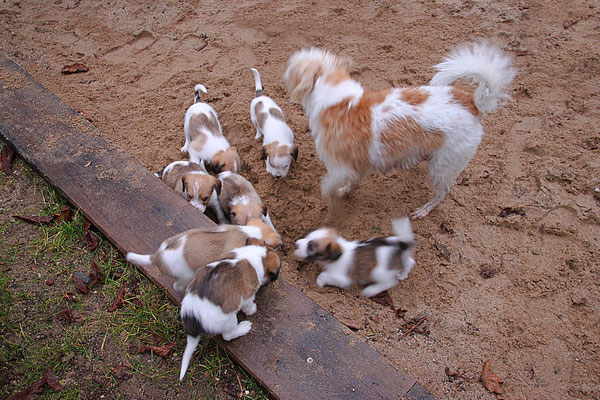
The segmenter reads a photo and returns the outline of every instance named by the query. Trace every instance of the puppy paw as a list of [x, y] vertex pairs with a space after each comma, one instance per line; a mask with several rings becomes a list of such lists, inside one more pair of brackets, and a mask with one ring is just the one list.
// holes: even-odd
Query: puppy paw
[[186, 286], [178, 281], [177, 281], [173, 283], [173, 287], [175, 291], [180, 293], [184, 293], [186, 289]]
[[375, 285], [371, 285], [363, 289], [361, 293], [362, 293], [363, 296], [368, 297], [372, 297], [382, 292], [383, 291], [381, 287]]
[[327, 276], [325, 274], [321, 273], [317, 278], [317, 280], [316, 282], [319, 287], [324, 287], [328, 282]]
[[242, 306], [242, 310], [247, 316], [254, 315], [252, 314], [256, 313], [257, 309], [256, 303], [253, 302], [249, 304], [247, 303]]

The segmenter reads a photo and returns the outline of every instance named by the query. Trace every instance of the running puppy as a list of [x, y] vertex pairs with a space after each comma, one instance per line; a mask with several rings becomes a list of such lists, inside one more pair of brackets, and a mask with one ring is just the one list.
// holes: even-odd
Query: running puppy
[[194, 104], [190, 106], [185, 115], [184, 127], [185, 137], [185, 143], [181, 150], [189, 153], [190, 160], [199, 164], [201, 160], [204, 160], [208, 169], [218, 173], [222, 171], [240, 172], [241, 162], [236, 147], [231, 146], [227, 140], [223, 135], [221, 126], [216, 111], [207, 103], [200, 102], [200, 91], [207, 93], [206, 89], [203, 85], [199, 84], [195, 88]]
[[204, 162], [202, 159], [200, 164], [190, 161], [176, 161], [170, 164], [162, 171], [161, 178], [168, 186], [180, 194], [195, 207], [204, 212], [213, 192], [218, 196], [221, 189], [221, 183], [219, 179], [213, 176], [209, 175], [204, 166]]
[[249, 239], [263, 239], [262, 227], [254, 226], [221, 225], [213, 228], [202, 228], [189, 230], [174, 236], [164, 241], [154, 254], [140, 254], [129, 252], [126, 257], [129, 262], [141, 266], [157, 266], [162, 273], [177, 280], [172, 287], [178, 292], [183, 293], [188, 285], [192, 280], [197, 269], [220, 259], [234, 249], [247, 245]]
[[281, 260], [275, 252], [264, 247], [253, 245], [237, 248], [228, 256], [221, 260], [207, 265], [198, 270], [187, 290], [182, 302], [180, 314], [186, 329], [187, 337], [187, 344], [182, 357], [180, 382], [184, 377], [190, 361], [199, 341], [201, 335], [217, 335], [221, 334], [224, 340], [228, 341], [247, 334], [251, 329], [252, 325], [250, 321], [245, 320], [238, 323], [237, 314], [241, 309], [247, 316], [254, 314], [258, 310], [254, 300], [256, 293], [261, 286], [277, 279], [281, 265]]
[[323, 270], [317, 278], [317, 284], [321, 287], [328, 285], [347, 288], [354, 284], [367, 285], [362, 291], [362, 295], [369, 297], [374, 296], [397, 285], [399, 281], [406, 279], [415, 262], [412, 256], [412, 250], [414, 246], [414, 239], [409, 219], [405, 217], [391, 221], [395, 235], [383, 238], [374, 238], [364, 241], [348, 241], [341, 237], [338, 232], [330, 228], [322, 228], [312, 232], [306, 237], [297, 241], [294, 254], [301, 259], [316, 261], [323, 265]]
[[[411, 168], [423, 159], [430, 158], [429, 171], [434, 188], [434, 195], [431, 201], [416, 210], [412, 215], [417, 218], [425, 217], [444, 198], [475, 153], [482, 139], [483, 131], [481, 121], [484, 114], [497, 108], [508, 95], [507, 90], [516, 73], [509, 57], [503, 54], [499, 48], [485, 42], [479, 42], [462, 46], [445, 58], [443, 62], [434, 67], [439, 71], [428, 86], [384, 89], [375, 91], [366, 90], [349, 76], [350, 60], [317, 48], [298, 51], [290, 57], [284, 77], [292, 101], [301, 103], [309, 121], [311, 131], [319, 157], [326, 165], [327, 173], [321, 184], [322, 196], [329, 198], [346, 195], [367, 173], [384, 172], [399, 168]], [[448, 85], [460, 78], [469, 78], [480, 84], [474, 91]]]
[[218, 177], [221, 182], [221, 191], [216, 202], [213, 196], [208, 204], [214, 209], [220, 222], [223, 223], [228, 219], [233, 224], [242, 225], [246, 225], [249, 218], [259, 218], [266, 222], [274, 231], [266, 206], [252, 185], [247, 179], [240, 175], [226, 171], [219, 174]]
[[289, 126], [286, 124], [282, 110], [271, 98], [263, 94], [260, 75], [257, 69], [251, 68], [255, 81], [256, 98], [251, 102], [250, 108], [251, 120], [257, 130], [255, 139], [259, 139], [263, 135], [263, 143], [261, 159], [265, 160], [267, 172], [278, 178], [285, 177], [289, 170], [292, 160], [297, 160], [298, 152], [298, 147], [293, 144], [293, 133]]

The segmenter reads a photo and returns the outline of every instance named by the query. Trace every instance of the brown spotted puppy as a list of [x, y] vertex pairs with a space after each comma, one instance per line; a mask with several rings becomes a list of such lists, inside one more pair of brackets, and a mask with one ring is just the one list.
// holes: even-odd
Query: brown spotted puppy
[[219, 174], [218, 177], [221, 182], [221, 191], [218, 197], [218, 202], [211, 198], [209, 204], [214, 210], [217, 215], [219, 222], [224, 223], [228, 220], [233, 224], [246, 225], [249, 218], [260, 218], [274, 230], [275, 229], [270, 219], [266, 206], [263, 202], [251, 183], [245, 178], [240, 175], [227, 171]]
[[259, 139], [263, 135], [262, 159], [266, 161], [266, 170], [272, 175], [278, 178], [287, 176], [292, 160], [297, 160], [298, 152], [298, 147], [293, 144], [293, 133], [289, 126], [286, 124], [282, 110], [269, 96], [264, 96], [259, 73], [256, 69], [252, 68], [255, 80], [256, 98], [251, 102], [250, 111], [252, 122], [257, 130], [255, 139]]
[[262, 240], [266, 246], [272, 249], [277, 250], [284, 250], [284, 246], [283, 241], [280, 235], [270, 226], [261, 219], [259, 218], [249, 218], [247, 222], [247, 226], [253, 226], [259, 228], [261, 232]]
[[204, 212], [209, 201], [214, 192], [216, 197], [220, 193], [221, 183], [219, 179], [213, 176], [209, 175], [204, 166], [203, 160], [200, 164], [189, 161], [175, 161], [167, 166], [162, 172], [161, 179], [171, 188], [179, 193], [195, 207]]
[[184, 125], [185, 139], [185, 143], [181, 150], [189, 153], [190, 160], [196, 163], [204, 160], [208, 169], [218, 173], [222, 171], [226, 171], [239, 172], [241, 165], [241, 161], [236, 148], [231, 146], [227, 140], [223, 135], [221, 126], [216, 112], [209, 104], [205, 103], [199, 102], [200, 95], [200, 91], [207, 93], [206, 89], [203, 85], [199, 84], [195, 88], [195, 104], [189, 107], [185, 115]]
[[281, 260], [275, 252], [264, 247], [253, 245], [237, 248], [230, 255], [219, 261], [213, 262], [198, 270], [187, 290], [181, 305], [180, 315], [184, 323], [187, 334], [187, 344], [183, 355], [180, 376], [180, 382], [184, 376], [201, 335], [207, 335], [212, 336], [221, 334], [224, 340], [228, 341], [247, 334], [251, 329], [252, 323], [246, 320], [238, 323], [237, 314], [241, 309], [248, 317], [256, 312], [257, 307], [254, 301], [255, 295], [261, 286], [277, 279], [281, 265]]
[[406, 279], [415, 262], [412, 256], [412, 251], [414, 239], [409, 218], [405, 218], [392, 220], [392, 226], [396, 235], [383, 238], [374, 238], [364, 241], [348, 241], [341, 237], [338, 232], [330, 228], [322, 228], [312, 232], [306, 237], [297, 241], [295, 254], [298, 258], [316, 261], [323, 265], [323, 270], [317, 278], [317, 284], [321, 287], [329, 285], [346, 288], [354, 284], [367, 285], [362, 292], [365, 297], [372, 297], [397, 285], [399, 281]]
[[164, 241], [155, 253], [145, 255], [129, 252], [126, 257], [129, 262], [141, 266], [157, 266], [162, 273], [176, 279], [172, 287], [181, 294], [192, 280], [197, 269], [222, 258], [232, 250], [246, 245], [249, 239], [263, 239], [261, 227], [253, 226], [221, 225], [213, 228], [192, 229], [174, 236]]

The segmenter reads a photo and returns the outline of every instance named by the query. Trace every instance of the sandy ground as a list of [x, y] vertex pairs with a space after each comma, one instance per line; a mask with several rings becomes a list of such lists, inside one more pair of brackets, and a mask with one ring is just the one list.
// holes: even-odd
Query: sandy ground
[[[290, 103], [281, 78], [289, 55], [298, 48], [316, 45], [354, 58], [354, 77], [369, 89], [424, 84], [434, 75], [432, 67], [455, 45], [479, 37], [491, 38], [513, 57], [519, 71], [511, 92], [512, 102], [486, 117], [484, 142], [450, 194], [427, 218], [413, 222], [418, 241], [417, 264], [409, 278], [390, 292], [396, 306], [407, 310], [405, 320], [425, 315], [428, 333], [400, 338], [405, 321], [388, 309], [360, 296], [357, 288], [348, 291], [316, 287], [317, 265], [300, 268], [290, 252], [284, 276], [342, 322], [360, 328], [356, 332], [399, 369], [407, 371], [439, 398], [496, 398], [480, 384], [446, 376], [446, 367], [469, 378], [478, 377], [484, 361], [490, 359], [492, 369], [504, 380], [505, 398], [600, 398], [599, 227], [600, 195], [593, 190], [599, 187], [599, 79], [600, 5], [595, 1], [479, 1], [421, 0], [407, 6], [386, 1], [274, 2], [244, 0], [236, 2], [206, 2], [182, 5], [178, 2], [124, 1], [99, 2], [59, 1], [52, 2], [4, 1], [0, 7], [0, 49], [152, 171], [182, 157], [183, 115], [193, 99], [193, 86], [200, 81], [209, 89], [207, 99], [219, 113], [226, 137], [239, 148], [244, 164], [243, 172], [253, 183], [269, 207], [274, 223], [288, 243], [331, 220], [318, 189], [323, 172], [302, 109]], [[347, 201], [342, 233], [350, 240], [391, 233], [390, 219], [407, 214], [430, 199], [431, 191], [424, 162], [413, 170], [366, 177]], [[259, 68], [266, 92], [280, 104], [301, 148], [298, 161], [285, 179], [276, 180], [266, 173], [249, 115], [249, 105], [254, 95], [251, 66]], [[88, 73], [66, 76], [59, 73], [63, 65], [81, 61], [90, 68]], [[522, 207], [526, 215], [498, 216], [504, 207]]]

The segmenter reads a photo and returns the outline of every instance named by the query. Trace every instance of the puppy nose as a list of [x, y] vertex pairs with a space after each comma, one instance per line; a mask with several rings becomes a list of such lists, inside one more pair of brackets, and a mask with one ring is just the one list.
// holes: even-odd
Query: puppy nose
[[282, 175], [280, 174], [276, 174], [276, 175], [277, 178], [281, 178]]

